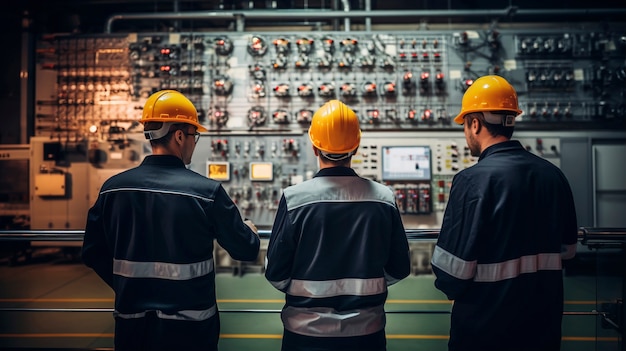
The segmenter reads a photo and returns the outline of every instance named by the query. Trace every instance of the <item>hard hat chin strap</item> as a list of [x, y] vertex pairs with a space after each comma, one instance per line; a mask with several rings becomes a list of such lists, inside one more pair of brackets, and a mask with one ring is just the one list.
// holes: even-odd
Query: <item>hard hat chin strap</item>
[[326, 158], [332, 161], [340, 161], [346, 159], [350, 157], [354, 154], [354, 152], [350, 152], [345, 154], [333, 154], [320, 151], [321, 154]]
[[175, 123], [171, 122], [163, 122], [163, 125], [159, 129], [147, 131], [144, 131], [144, 135], [147, 140], [154, 140], [159, 139], [163, 137], [169, 133], [170, 127]]

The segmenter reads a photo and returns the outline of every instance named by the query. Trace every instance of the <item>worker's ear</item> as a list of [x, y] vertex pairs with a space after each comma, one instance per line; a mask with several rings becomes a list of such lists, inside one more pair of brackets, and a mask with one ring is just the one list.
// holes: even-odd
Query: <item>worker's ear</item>
[[482, 128], [482, 124], [480, 120], [477, 118], [473, 118], [471, 124], [470, 128], [473, 133], [477, 135], [481, 132]]
[[175, 135], [175, 139], [178, 144], [181, 145], [184, 143], [184, 132], [181, 130], [176, 130]]

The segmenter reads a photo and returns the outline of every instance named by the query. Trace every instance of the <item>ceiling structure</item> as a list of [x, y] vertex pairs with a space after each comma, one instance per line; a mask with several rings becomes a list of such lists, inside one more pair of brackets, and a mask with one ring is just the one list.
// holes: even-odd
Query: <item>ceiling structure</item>
[[[116, 0], [27, 0], [14, 5], [2, 14], [3, 28], [19, 26], [25, 16], [29, 19], [31, 31], [42, 33], [59, 33], [63, 32], [84, 33], [101, 33], [107, 29], [107, 22], [111, 16], [119, 14], [150, 14], [243, 12], [248, 13], [279, 10], [300, 12], [305, 11], [315, 12], [350, 11], [360, 13], [377, 13], [382, 16], [372, 17], [372, 21], [383, 23], [396, 23], [404, 19], [386, 17], [380, 14], [402, 11], [421, 11], [426, 14], [444, 11], [457, 12], [454, 17], [437, 16], [427, 21], [458, 22], [488, 22], [496, 17], [500, 20], [517, 21], [570, 22], [607, 20], [608, 21], [620, 21], [619, 11], [605, 11], [600, 14], [592, 12], [598, 9], [626, 9], [626, 4], [617, 5], [615, 0], [602, 0], [588, 1], [572, 0], [567, 2], [567, 8], [563, 8], [563, 1], [543, 0], [512, 0], [506, 1], [488, 0], [294, 0]], [[139, 21], [117, 26], [117, 30], [133, 31], [147, 27], [151, 30], [172, 30], [172, 25], [167, 20]], [[483, 11], [486, 10], [499, 11], [492, 15], [463, 17], [458, 11]], [[214, 26], [220, 28], [228, 25], [229, 19], [224, 21], [216, 20], [196, 23], [195, 26]], [[550, 10], [573, 11], [567, 16], [552, 16], [540, 10]], [[261, 25], [268, 25], [276, 22], [269, 19], [265, 21], [256, 21]], [[353, 24], [363, 20], [357, 17], [352, 17]], [[415, 17], [405, 21], [420, 22]]]

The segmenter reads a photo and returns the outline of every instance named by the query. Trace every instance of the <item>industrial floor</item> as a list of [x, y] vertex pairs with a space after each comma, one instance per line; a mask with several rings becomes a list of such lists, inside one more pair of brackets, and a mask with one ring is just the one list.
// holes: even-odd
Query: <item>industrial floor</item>
[[[89, 269], [82, 265], [76, 257], [51, 250], [30, 252], [28, 261], [11, 261], [7, 258], [0, 259], [0, 349], [83, 349], [112, 350], [114, 325], [112, 317], [113, 292]], [[283, 295], [268, 284], [260, 271], [228, 271], [217, 274], [217, 292], [222, 324], [220, 351], [253, 351], [280, 350], [282, 328], [278, 312], [283, 305]], [[448, 337], [450, 302], [433, 285], [434, 277], [429, 274], [413, 275], [390, 288], [386, 309], [388, 313], [387, 335], [389, 351], [421, 350], [445, 351]], [[622, 350], [620, 335], [607, 326], [593, 311], [604, 308], [602, 304], [621, 298], [622, 280], [621, 275], [590, 274], [565, 274], [565, 310], [575, 314], [564, 314], [562, 351], [617, 351]], [[14, 311], [23, 307], [28, 311]]]

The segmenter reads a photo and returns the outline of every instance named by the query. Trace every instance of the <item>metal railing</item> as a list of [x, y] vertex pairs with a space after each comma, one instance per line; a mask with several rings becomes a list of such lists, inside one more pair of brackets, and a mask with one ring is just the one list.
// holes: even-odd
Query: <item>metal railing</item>
[[[0, 230], [0, 241], [83, 241], [84, 230]], [[584, 245], [600, 243], [617, 243], [626, 241], [626, 228], [597, 228], [581, 227], [578, 231], [578, 237], [580, 242]], [[438, 237], [439, 231], [438, 227], [429, 229], [405, 229], [408, 240], [434, 240]], [[260, 229], [258, 232], [260, 238], [265, 239], [269, 239], [271, 232], [269, 229]]]
[[[0, 232], [0, 241], [51, 241], [60, 242], [83, 241], [84, 230], [5, 230]], [[579, 242], [591, 248], [623, 248], [626, 244], [626, 228], [593, 228], [581, 227], [578, 231]], [[113, 308], [36, 308], [14, 307], [2, 307], [0, 312], [113, 312]], [[563, 315], [599, 316], [607, 323], [614, 326], [614, 329], [625, 336], [623, 321], [614, 321], [614, 316], [603, 311], [595, 311], [564, 312]], [[435, 241], [439, 233], [439, 229], [406, 229], [407, 238], [411, 241]], [[391, 314], [450, 314], [449, 310], [394, 310], [385, 312]], [[280, 313], [281, 311], [277, 309], [220, 309], [220, 313]], [[261, 239], [269, 239], [272, 230], [262, 230], [258, 232]], [[626, 286], [626, 277], [623, 277], [624, 287], [622, 291], [622, 300], [623, 302]], [[624, 258], [625, 263], [626, 267], [626, 258]]]

